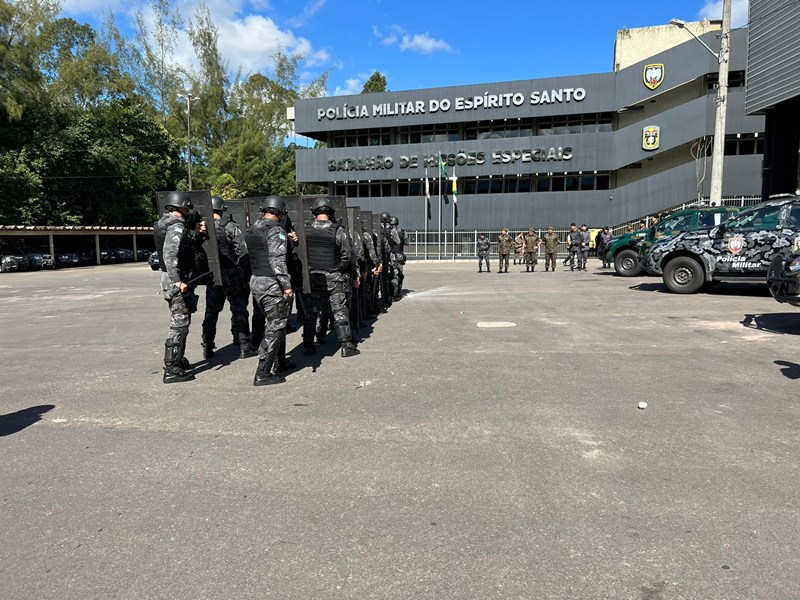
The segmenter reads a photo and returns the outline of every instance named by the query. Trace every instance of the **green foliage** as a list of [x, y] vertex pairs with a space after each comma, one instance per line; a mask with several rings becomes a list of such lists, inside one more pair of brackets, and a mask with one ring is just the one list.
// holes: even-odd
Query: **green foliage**
[[211, 193], [220, 197], [227, 201], [241, 198], [245, 196], [244, 192], [240, 191], [237, 187], [235, 179], [229, 173], [223, 173], [216, 178], [214, 183], [211, 187]]
[[389, 91], [387, 87], [387, 79], [379, 71], [375, 71], [370, 77], [364, 85], [362, 89], [362, 94], [385, 92]]

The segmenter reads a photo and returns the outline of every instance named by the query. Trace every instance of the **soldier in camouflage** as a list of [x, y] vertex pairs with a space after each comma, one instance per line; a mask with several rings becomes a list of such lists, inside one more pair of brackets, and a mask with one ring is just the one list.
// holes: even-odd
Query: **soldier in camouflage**
[[[507, 273], [509, 264], [509, 253], [513, 250], [514, 242], [512, 237], [508, 234], [507, 229], [503, 228], [497, 242], [497, 248], [499, 255], [499, 263], [498, 272], [500, 273], [504, 272]], [[503, 271], [503, 266], [505, 266], [505, 271]]]
[[567, 242], [569, 254], [565, 261], [565, 265], [568, 263], [570, 267], [570, 271], [574, 271], [576, 260], [578, 261], [578, 268], [580, 271], [580, 257], [579, 257], [581, 246], [581, 236], [575, 223], [571, 223], [569, 231], [567, 235]]
[[227, 298], [231, 314], [232, 329], [239, 344], [241, 358], [249, 358], [257, 354], [251, 345], [248, 308], [249, 292], [242, 267], [246, 265], [248, 258], [247, 248], [241, 231], [237, 224], [223, 214], [228, 210], [222, 198], [212, 195], [212, 206], [222, 279], [221, 285], [208, 284], [206, 288], [206, 306], [204, 319], [202, 325], [202, 334], [204, 358], [208, 359], [214, 355], [216, 330], [219, 315]]
[[559, 246], [559, 238], [553, 226], [549, 226], [547, 231], [543, 236], [543, 242], [545, 249], [545, 270], [554, 272], [556, 267], [556, 258]]
[[292, 299], [294, 295], [286, 262], [287, 246], [287, 233], [281, 225], [281, 218], [287, 213], [284, 201], [277, 196], [270, 196], [264, 200], [260, 209], [264, 216], [248, 229], [245, 237], [249, 253], [252, 272], [250, 286], [253, 297], [264, 315], [266, 321], [264, 334], [258, 350], [259, 362], [252, 385], [261, 386], [285, 382], [285, 377], [273, 372], [281, 345], [284, 341]]
[[387, 230], [387, 238], [389, 243], [392, 268], [392, 291], [394, 300], [400, 300], [404, 276], [403, 270], [406, 259], [404, 252], [405, 237], [406, 239], [405, 231], [399, 225], [399, 217], [391, 216], [389, 222], [389, 226]]
[[512, 264], [515, 265], [519, 262], [520, 265], [524, 264], [525, 257], [524, 255], [525, 249], [524, 251], [525, 245], [524, 235], [521, 231], [514, 239], [514, 256]]
[[[314, 342], [315, 328], [319, 314], [328, 312], [332, 315], [337, 336], [341, 345], [341, 356], [347, 357], [359, 354], [352, 337], [347, 304], [347, 290], [350, 283], [350, 275], [352, 267], [351, 250], [347, 234], [343, 228], [330, 219], [335, 215], [330, 199], [322, 197], [317, 199], [312, 210], [315, 220], [305, 225], [306, 250], [311, 286], [311, 293], [306, 302], [306, 317], [303, 333], [303, 346], [307, 355], [315, 353]], [[360, 283], [357, 278], [354, 284], [357, 288]]]
[[583, 271], [587, 271], [588, 256], [590, 248], [591, 235], [586, 224], [582, 224], [579, 231], [580, 237], [580, 246], [579, 263], [578, 268]]
[[394, 278], [391, 256], [391, 247], [388, 238], [388, 234], [389, 222], [391, 217], [388, 212], [381, 213], [382, 242], [381, 253], [383, 268], [381, 275], [381, 295], [384, 312], [391, 305], [393, 297], [392, 290], [392, 282]]
[[187, 228], [186, 219], [193, 207], [192, 203], [188, 195], [181, 192], [171, 192], [166, 199], [166, 212], [154, 226], [154, 237], [162, 272], [160, 283], [163, 297], [168, 303], [171, 315], [169, 335], [165, 342], [165, 350], [163, 383], [185, 382], [194, 379], [193, 375], [186, 371], [192, 367], [184, 355], [191, 319], [191, 313], [196, 310], [197, 300], [191, 280], [195, 276], [196, 264], [195, 254], [196, 248], [201, 242], [201, 236], [205, 230], [205, 225], [201, 220], [192, 232]]
[[526, 271], [535, 272], [535, 267], [538, 262], [536, 255], [540, 244], [540, 240], [538, 235], [533, 228], [530, 228], [528, 232], [524, 237], [524, 252]]
[[489, 261], [490, 243], [484, 234], [480, 234], [479, 238], [476, 245], [478, 257], [478, 261], [479, 273], [482, 272], [482, 266], [485, 261], [487, 272], [491, 272]]

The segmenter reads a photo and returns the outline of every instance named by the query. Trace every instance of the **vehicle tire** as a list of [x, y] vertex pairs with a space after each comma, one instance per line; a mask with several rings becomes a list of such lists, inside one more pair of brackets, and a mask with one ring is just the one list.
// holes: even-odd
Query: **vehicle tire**
[[685, 256], [679, 256], [669, 261], [663, 269], [663, 280], [668, 289], [673, 293], [682, 294], [691, 294], [696, 293], [705, 285], [705, 276], [704, 271], [700, 263], [695, 259]]
[[639, 263], [638, 253], [634, 250], [629, 248], [621, 251], [614, 257], [614, 265], [616, 273], [621, 276], [628, 277], [638, 276], [641, 272], [641, 267]]

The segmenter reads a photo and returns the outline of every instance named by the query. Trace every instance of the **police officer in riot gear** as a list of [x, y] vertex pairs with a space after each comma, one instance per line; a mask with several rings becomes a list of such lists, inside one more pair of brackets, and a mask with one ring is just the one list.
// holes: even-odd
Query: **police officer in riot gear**
[[273, 372], [281, 344], [285, 341], [286, 330], [292, 298], [294, 294], [286, 263], [287, 245], [287, 233], [281, 225], [281, 219], [287, 212], [285, 202], [277, 196], [270, 196], [264, 200], [260, 208], [264, 217], [258, 220], [247, 231], [245, 238], [249, 254], [252, 273], [250, 284], [252, 295], [265, 317], [266, 323], [263, 338], [258, 350], [259, 362], [253, 383], [256, 387], [284, 382], [284, 377]]
[[399, 300], [401, 296], [402, 288], [404, 277], [403, 270], [406, 259], [404, 252], [405, 238], [405, 231], [399, 227], [399, 218], [395, 216], [390, 216], [389, 221], [389, 226], [387, 229], [392, 269], [392, 294], [394, 300]]
[[183, 382], [194, 379], [193, 375], [186, 371], [192, 367], [185, 357], [185, 348], [191, 320], [191, 313], [196, 309], [197, 297], [194, 293], [194, 285], [189, 283], [196, 274], [196, 248], [202, 241], [199, 236], [205, 231], [205, 225], [201, 220], [192, 231], [187, 228], [186, 219], [193, 208], [191, 200], [187, 194], [175, 191], [168, 194], [165, 204], [166, 212], [154, 225], [155, 244], [162, 272], [161, 287], [163, 297], [169, 305], [171, 317], [169, 335], [165, 342], [164, 372], [163, 383]]
[[393, 292], [392, 283], [394, 276], [391, 255], [391, 246], [389, 240], [389, 231], [391, 215], [387, 212], [383, 212], [380, 217], [381, 227], [383, 232], [382, 239], [382, 246], [380, 250], [382, 261], [384, 267], [380, 279], [380, 289], [384, 312], [392, 304], [393, 296]]
[[257, 355], [251, 344], [248, 308], [249, 293], [243, 270], [248, 261], [248, 252], [243, 235], [237, 224], [224, 216], [227, 206], [219, 196], [212, 196], [212, 206], [222, 278], [221, 285], [208, 284], [206, 288], [206, 304], [205, 315], [202, 325], [202, 343], [204, 351], [204, 358], [208, 359], [214, 355], [216, 330], [219, 314], [223, 308], [226, 298], [229, 304], [234, 335], [239, 345], [241, 358], [247, 358]]
[[346, 357], [360, 354], [353, 341], [347, 305], [347, 291], [350, 284], [349, 277], [352, 268], [351, 257], [351, 250], [346, 230], [331, 220], [335, 213], [329, 198], [321, 197], [315, 201], [312, 210], [315, 220], [305, 225], [306, 251], [311, 284], [311, 293], [306, 306], [306, 317], [303, 333], [303, 344], [307, 354], [313, 354], [315, 329], [318, 315], [329, 311], [333, 318], [336, 333], [341, 345], [341, 356]]

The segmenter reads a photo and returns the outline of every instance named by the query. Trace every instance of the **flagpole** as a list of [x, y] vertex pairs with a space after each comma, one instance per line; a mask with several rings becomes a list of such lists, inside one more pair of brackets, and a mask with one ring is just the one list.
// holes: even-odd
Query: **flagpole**
[[438, 195], [439, 199], [438, 206], [438, 222], [437, 226], [438, 234], [438, 259], [441, 260], [442, 256], [441, 240], [442, 234], [441, 226], [442, 216], [442, 199], [441, 176], [441, 155], [437, 155], [437, 163], [438, 179], [439, 183], [438, 188]]
[[453, 260], [457, 259], [456, 258], [456, 249], [455, 226], [455, 215], [457, 199], [456, 190], [457, 181], [456, 172], [456, 168], [454, 165], [453, 170], [453, 176], [452, 191], [453, 195], [452, 212], [452, 223], [453, 243]]
[[425, 174], [424, 205], [424, 236], [425, 244], [424, 257], [426, 261], [428, 258], [428, 225], [429, 199], [429, 194], [428, 171], [426, 166], [425, 170]]

